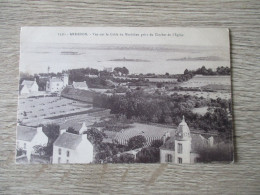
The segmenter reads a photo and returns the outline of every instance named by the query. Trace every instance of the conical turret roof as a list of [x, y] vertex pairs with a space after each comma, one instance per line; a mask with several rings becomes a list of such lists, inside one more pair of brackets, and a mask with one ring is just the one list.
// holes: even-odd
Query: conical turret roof
[[184, 141], [187, 140], [191, 140], [190, 131], [188, 126], [186, 122], [185, 121], [184, 115], [183, 118], [177, 129], [176, 133], [175, 134], [176, 140]]

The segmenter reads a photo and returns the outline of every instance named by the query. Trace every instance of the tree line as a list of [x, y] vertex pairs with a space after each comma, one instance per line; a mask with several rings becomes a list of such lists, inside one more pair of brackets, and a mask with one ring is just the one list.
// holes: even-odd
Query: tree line
[[231, 73], [231, 71], [229, 67], [225, 67], [221, 66], [222, 67], [217, 67], [216, 71], [214, 71], [210, 68], [207, 69], [205, 66], [201, 66], [203, 67], [196, 69], [198, 70], [191, 70], [185, 69], [184, 74], [180, 75], [179, 76], [177, 80], [179, 81], [177, 82], [183, 82], [188, 80], [192, 78], [193, 76], [198, 74], [207, 76], [210, 75], [226, 75], [230, 75]]
[[[226, 100], [218, 98], [217, 100], [201, 98], [193, 96], [186, 95], [174, 94], [170, 96], [154, 94], [146, 94], [142, 91], [138, 91], [128, 92], [124, 96], [120, 96], [115, 94], [111, 96], [96, 94], [93, 100], [93, 104], [95, 107], [99, 107], [111, 109], [111, 114], [116, 114], [125, 115], [129, 119], [133, 119], [137, 121], [158, 123], [165, 124], [173, 124], [178, 125], [181, 121], [181, 117], [184, 115], [189, 126], [207, 131], [215, 130], [221, 132], [231, 131], [232, 125], [229, 115], [231, 112], [231, 100]], [[192, 112], [192, 108], [201, 107], [203, 106], [208, 106], [209, 108], [208, 112], [203, 116]]]

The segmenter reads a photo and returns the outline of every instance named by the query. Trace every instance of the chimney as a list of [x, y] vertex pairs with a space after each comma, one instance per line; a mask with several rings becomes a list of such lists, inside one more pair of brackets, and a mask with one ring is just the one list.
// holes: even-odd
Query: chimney
[[42, 127], [37, 127], [37, 133], [42, 133]]
[[61, 129], [60, 131], [60, 135], [62, 135], [65, 131], [66, 133], [66, 129]]
[[84, 122], [83, 121], [81, 129], [79, 130], [79, 134], [83, 134], [84, 132], [88, 130], [86, 126], [86, 123]]
[[82, 140], [86, 141], [87, 139], [88, 141], [87, 135], [88, 134], [82, 134]]

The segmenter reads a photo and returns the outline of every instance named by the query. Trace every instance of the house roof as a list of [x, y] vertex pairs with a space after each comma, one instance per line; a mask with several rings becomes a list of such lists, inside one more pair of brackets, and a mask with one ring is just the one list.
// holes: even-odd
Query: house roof
[[[199, 148], [204, 147], [207, 143], [209, 137], [215, 137], [214, 135], [208, 134], [205, 133], [205, 134], [192, 133], [190, 134], [192, 139], [191, 142], [191, 152], [195, 152], [198, 151]], [[170, 137], [160, 148], [160, 149], [169, 150], [175, 150], [175, 142], [176, 136], [172, 136], [174, 137]]]
[[76, 88], [88, 88], [87, 84], [85, 83], [87, 82], [73, 82], [73, 87]]
[[66, 129], [66, 130], [70, 127], [71, 127], [76, 131], [81, 131], [79, 130], [83, 127], [82, 126], [84, 122], [86, 126], [92, 125], [93, 123], [93, 122], [86, 120], [88, 121], [82, 120], [77, 120], [79, 121], [71, 120], [67, 120], [69, 121], [65, 121], [64, 123], [58, 124], [60, 125], [60, 129]]
[[17, 126], [17, 140], [27, 141], [31, 141], [37, 133], [37, 128], [25, 126], [19, 126], [21, 125]]
[[60, 78], [54, 77], [53, 76], [50, 80], [50, 82], [63, 82]]
[[31, 88], [35, 81], [27, 80], [23, 80], [22, 84], [20, 85], [24, 86], [25, 85], [29, 88]]
[[166, 140], [166, 141], [160, 148], [160, 149], [173, 150], [174, 152], [175, 148], [175, 141], [174, 137], [170, 137], [170, 138]]
[[54, 143], [54, 146], [56, 146], [70, 149], [75, 150], [78, 146], [82, 140], [82, 136], [80, 135], [69, 133], [67, 132], [65, 132], [59, 136]]

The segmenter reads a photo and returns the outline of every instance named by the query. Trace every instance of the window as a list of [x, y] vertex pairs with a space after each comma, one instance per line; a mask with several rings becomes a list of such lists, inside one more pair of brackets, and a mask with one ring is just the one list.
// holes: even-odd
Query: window
[[69, 157], [70, 153], [71, 152], [67, 151], [67, 157]]
[[182, 164], [182, 158], [178, 158], [178, 163], [181, 164]]
[[24, 143], [24, 149], [26, 149], [26, 143]]
[[61, 148], [59, 148], [58, 151], [59, 155], [61, 155]]
[[182, 145], [181, 143], [178, 143], [178, 153], [182, 154], [183, 150]]
[[166, 157], [166, 162], [172, 162], [172, 155], [171, 154], [167, 154]]
[[60, 156], [59, 158], [58, 156], [58, 162], [60, 165], [61, 160]]

